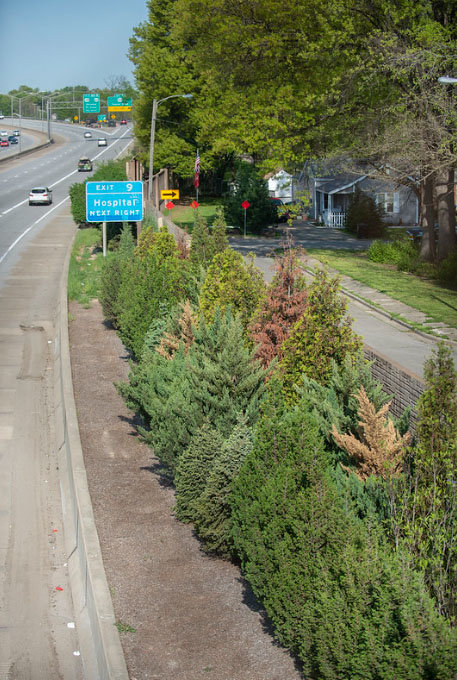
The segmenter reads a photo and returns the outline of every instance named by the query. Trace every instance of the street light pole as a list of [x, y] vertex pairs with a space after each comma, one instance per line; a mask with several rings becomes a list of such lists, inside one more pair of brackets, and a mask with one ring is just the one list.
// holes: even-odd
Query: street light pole
[[153, 102], [151, 123], [150, 146], [149, 171], [148, 197], [149, 201], [152, 201], [153, 177], [153, 165], [154, 151], [155, 129], [157, 112], [158, 104], [158, 100], [154, 99]]
[[172, 95], [159, 100], [155, 99], [153, 101], [151, 123], [150, 145], [149, 168], [149, 174], [148, 197], [149, 201], [153, 201], [153, 167], [154, 151], [155, 131], [157, 112], [158, 105], [169, 99], [178, 97], [188, 99], [192, 98], [193, 94], [175, 94], [177, 95]]

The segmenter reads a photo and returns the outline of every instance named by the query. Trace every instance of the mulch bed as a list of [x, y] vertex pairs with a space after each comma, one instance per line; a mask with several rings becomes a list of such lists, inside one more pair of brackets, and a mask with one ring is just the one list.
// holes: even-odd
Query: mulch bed
[[157, 459], [137, 435], [134, 417], [117, 393], [113, 383], [127, 379], [129, 369], [127, 353], [115, 332], [104, 324], [100, 305], [95, 301], [88, 310], [75, 303], [70, 304], [70, 348], [76, 405], [89, 485], [105, 568], [131, 680], [195, 680], [199, 678], [212, 678], [216, 680], [298, 680], [304, 677], [289, 653], [277, 644], [265, 616], [236, 565], [205, 555], [192, 531], [192, 527], [178, 522], [173, 514], [174, 490], [161, 475]]

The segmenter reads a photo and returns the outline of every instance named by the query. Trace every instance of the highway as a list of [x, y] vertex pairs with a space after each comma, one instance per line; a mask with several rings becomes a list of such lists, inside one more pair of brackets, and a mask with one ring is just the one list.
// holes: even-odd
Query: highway
[[[72, 183], [86, 179], [91, 173], [77, 173], [77, 160], [85, 154], [97, 163], [119, 156], [132, 141], [129, 127], [92, 131], [93, 140], [85, 140], [83, 127], [53, 123], [53, 133], [59, 141], [46, 149], [0, 163], [0, 525], [0, 680], [79, 680], [96, 677], [93, 658], [84, 658], [81, 640], [80, 612], [73, 605], [68, 568], [69, 556], [64, 537], [61, 492], [62, 435], [55, 415], [60, 407], [57, 370], [59, 352], [59, 297], [65, 258], [76, 228], [68, 212], [68, 189]], [[53, 192], [53, 204], [49, 206], [28, 206], [29, 189], [38, 185], [48, 186]], [[105, 136], [109, 141], [108, 146], [99, 148], [94, 138]], [[41, 122], [23, 122], [31, 127], [41, 129]]]

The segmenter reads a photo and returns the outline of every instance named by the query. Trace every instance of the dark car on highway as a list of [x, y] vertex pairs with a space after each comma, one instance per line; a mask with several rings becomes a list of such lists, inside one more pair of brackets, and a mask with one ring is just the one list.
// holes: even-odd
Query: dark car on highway
[[17, 144], [18, 142], [18, 140], [16, 136], [12, 135], [11, 134], [8, 138], [9, 143], [12, 144]]

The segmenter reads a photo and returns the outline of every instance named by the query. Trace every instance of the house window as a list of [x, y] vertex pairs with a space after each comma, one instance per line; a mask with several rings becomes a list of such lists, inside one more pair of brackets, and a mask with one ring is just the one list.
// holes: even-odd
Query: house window
[[399, 212], [399, 196], [398, 192], [385, 192], [376, 194], [376, 200], [377, 204], [381, 207], [386, 214], [391, 214]]

